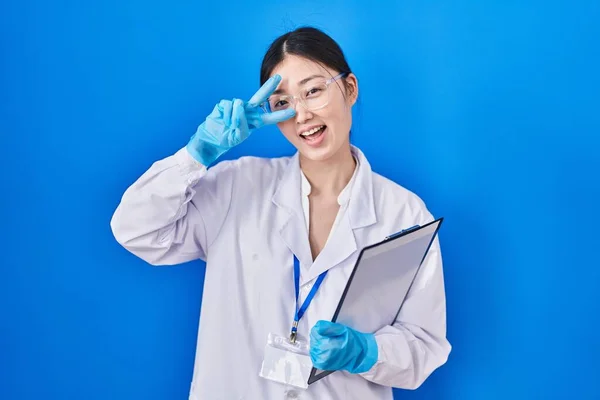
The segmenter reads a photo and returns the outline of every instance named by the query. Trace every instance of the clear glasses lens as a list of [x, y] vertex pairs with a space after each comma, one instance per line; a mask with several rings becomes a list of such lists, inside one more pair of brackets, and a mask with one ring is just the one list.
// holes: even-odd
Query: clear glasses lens
[[[300, 98], [307, 110], [315, 110], [323, 107], [327, 105], [329, 100], [328, 91], [328, 86], [324, 83], [320, 83], [311, 85], [303, 89], [300, 93]], [[294, 107], [296, 99], [294, 97], [286, 95], [272, 95], [263, 106], [266, 112], [272, 112], [285, 110], [291, 107]]]
[[313, 85], [302, 92], [302, 98], [308, 110], [312, 110], [320, 108], [325, 106], [329, 100], [328, 95], [328, 86], [324, 83]]

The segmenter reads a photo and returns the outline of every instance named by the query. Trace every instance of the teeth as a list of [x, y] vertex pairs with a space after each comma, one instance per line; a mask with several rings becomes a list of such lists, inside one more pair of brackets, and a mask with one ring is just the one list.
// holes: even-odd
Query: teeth
[[308, 131], [302, 133], [301, 136], [305, 137], [313, 134], [320, 130], [320, 129], [324, 127], [324, 125], [321, 126], [317, 127], [316, 127]]

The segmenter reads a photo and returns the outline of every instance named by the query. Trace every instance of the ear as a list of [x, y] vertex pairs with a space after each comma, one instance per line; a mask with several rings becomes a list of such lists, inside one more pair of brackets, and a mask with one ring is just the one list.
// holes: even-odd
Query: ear
[[345, 79], [347, 94], [348, 94], [347, 99], [348, 105], [352, 106], [356, 103], [358, 96], [359, 91], [358, 88], [358, 81], [356, 76], [351, 72]]

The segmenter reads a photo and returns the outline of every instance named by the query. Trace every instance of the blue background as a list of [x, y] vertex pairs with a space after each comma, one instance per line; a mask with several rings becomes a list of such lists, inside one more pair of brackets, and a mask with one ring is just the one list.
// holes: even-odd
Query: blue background
[[[374, 169], [418, 193], [436, 215], [447, 217], [441, 232], [448, 300], [448, 336], [454, 348], [449, 360], [417, 391], [397, 391], [398, 399], [599, 399], [598, 373], [600, 313], [598, 243], [600, 97], [600, 3], [596, 1], [436, 1], [368, 2], [362, 1], [244, 2], [140, 1], [9, 1], [0, 3], [0, 142], [1, 146], [0, 399], [185, 399], [191, 378], [204, 268], [200, 262], [154, 269], [123, 250], [112, 237], [109, 222], [124, 190], [154, 161], [171, 154], [184, 145], [218, 100], [235, 97], [249, 98], [258, 87], [260, 61], [275, 36], [306, 23], [325, 29], [340, 43], [361, 83], [353, 140], [366, 154]], [[290, 155], [293, 150], [275, 128], [266, 128], [229, 153], [225, 157]]]

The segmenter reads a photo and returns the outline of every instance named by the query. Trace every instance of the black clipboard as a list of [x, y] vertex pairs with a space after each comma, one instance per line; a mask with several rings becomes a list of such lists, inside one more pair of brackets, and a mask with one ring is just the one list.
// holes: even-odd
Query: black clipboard
[[[362, 249], [358, 257], [339, 302], [331, 322], [336, 322], [339, 316], [349, 291], [365, 253], [370, 252], [374, 249], [389, 243], [395, 241], [405, 238], [410, 235], [418, 235], [419, 231], [429, 228], [434, 228], [434, 230], [419, 263], [414, 272], [407, 289], [402, 298], [393, 319], [389, 323], [390, 325], [398, 316], [406, 298], [411, 289], [416, 277], [418, 276], [421, 266], [427, 255], [431, 246], [437, 235], [444, 218], [441, 217], [426, 224], [409, 228], [389, 236], [377, 243], [368, 246]], [[323, 371], [313, 367], [308, 380], [309, 385], [329, 375], [336, 371]], [[436, 227], [432, 227], [435, 223]]]

